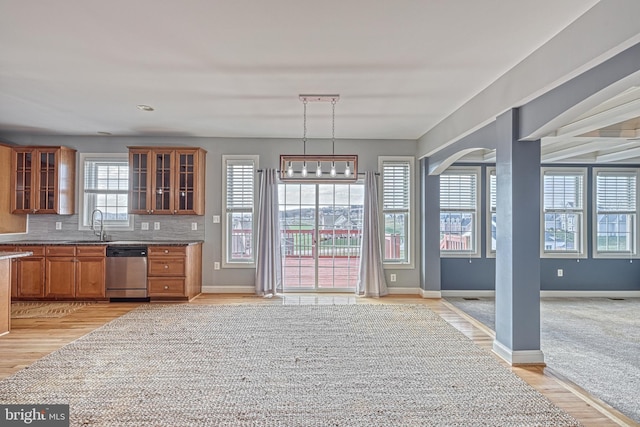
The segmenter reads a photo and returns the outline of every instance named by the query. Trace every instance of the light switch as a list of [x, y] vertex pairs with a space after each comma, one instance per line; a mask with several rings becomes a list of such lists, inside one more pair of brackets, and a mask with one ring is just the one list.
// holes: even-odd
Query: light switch
[[62, 223], [60, 222], [56, 222], [55, 225], [55, 229], [57, 230], [61, 230], [62, 228]]
[[218, 215], [214, 215], [213, 218], [213, 223], [220, 223], [220, 216]]
[[214, 262], [214, 270], [220, 270], [220, 262]]
[[160, 230], [160, 222], [154, 222], [154, 230]]
[[142, 222], [141, 225], [141, 230], [149, 230], [149, 223], [147, 222]]
[[193, 231], [197, 231], [198, 227], [198, 226], [197, 222], [192, 222], [191, 225], [191, 230]]

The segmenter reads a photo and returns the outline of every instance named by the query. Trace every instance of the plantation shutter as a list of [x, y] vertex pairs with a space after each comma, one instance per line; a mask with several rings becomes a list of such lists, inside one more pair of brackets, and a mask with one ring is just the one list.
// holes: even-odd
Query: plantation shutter
[[497, 189], [497, 179], [495, 170], [490, 170], [489, 175], [489, 191], [490, 195], [489, 206], [490, 212], [496, 212]]
[[409, 162], [401, 162], [385, 161], [383, 164], [382, 176], [383, 180], [383, 210], [387, 212], [390, 211], [409, 211], [410, 196], [409, 194], [410, 188], [410, 167]]
[[637, 174], [632, 172], [598, 171], [596, 178], [596, 199], [597, 213], [602, 214], [612, 213], [627, 214], [636, 214], [636, 196]]
[[456, 171], [448, 173], [446, 172], [440, 176], [440, 207], [441, 211], [468, 211], [475, 212], [477, 204], [477, 175], [473, 172], [466, 172]]
[[543, 184], [544, 198], [544, 208], [545, 212], [553, 212], [582, 211], [583, 205], [584, 178], [582, 172], [554, 171], [545, 171]]
[[226, 175], [227, 173], [226, 186], [226, 207], [228, 212], [252, 212], [254, 204], [254, 184], [255, 180], [254, 173], [254, 162], [251, 160], [227, 160]]

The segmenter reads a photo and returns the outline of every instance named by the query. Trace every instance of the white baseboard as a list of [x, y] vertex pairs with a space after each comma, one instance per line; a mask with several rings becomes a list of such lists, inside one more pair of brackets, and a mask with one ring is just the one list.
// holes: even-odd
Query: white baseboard
[[420, 289], [419, 289], [421, 297], [427, 299], [438, 299], [442, 298], [442, 294], [441, 291], [426, 290]]
[[495, 297], [495, 291], [491, 290], [442, 290], [441, 293], [443, 298], [450, 297], [467, 297], [471, 298], [488, 297]]
[[204, 294], [208, 293], [215, 294], [255, 294], [255, 286], [202, 286], [202, 293]]
[[540, 296], [544, 298], [557, 297], [568, 297], [603, 298], [636, 298], [640, 297], [640, 291], [553, 291], [547, 290], [545, 291], [540, 291]]
[[416, 295], [420, 294], [421, 289], [418, 287], [387, 287], [389, 296], [390, 295]]
[[541, 350], [526, 350], [514, 351], [508, 348], [496, 340], [493, 340], [493, 351], [499, 356], [510, 364], [512, 365], [533, 364], [544, 364], [544, 356]]

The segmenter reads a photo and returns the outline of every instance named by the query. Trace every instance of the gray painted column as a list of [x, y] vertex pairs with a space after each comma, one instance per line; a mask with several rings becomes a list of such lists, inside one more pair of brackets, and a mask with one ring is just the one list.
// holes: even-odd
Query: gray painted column
[[541, 213], [540, 194], [540, 141], [518, 141], [518, 110], [512, 109], [498, 117], [496, 122], [497, 132], [496, 170], [497, 182], [497, 221], [496, 284], [496, 336], [493, 346], [494, 351], [511, 364], [544, 363], [544, 358], [540, 348], [540, 217]]
[[420, 160], [420, 216], [422, 220], [421, 237], [421, 249], [422, 257], [420, 265], [420, 285], [423, 291], [423, 297], [432, 297], [439, 298], [441, 290], [440, 238], [440, 180], [439, 175], [429, 176], [429, 158], [424, 158]]

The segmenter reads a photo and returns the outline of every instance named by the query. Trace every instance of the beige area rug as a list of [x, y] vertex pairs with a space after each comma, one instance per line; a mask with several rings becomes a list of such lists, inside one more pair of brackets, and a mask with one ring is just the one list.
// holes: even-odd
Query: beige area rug
[[224, 305], [144, 305], [55, 352], [0, 383], [0, 403], [69, 403], [72, 426], [494, 426], [579, 426], [578, 422], [553, 404], [426, 307], [418, 305]]
[[93, 302], [11, 302], [11, 318], [15, 319], [30, 318], [58, 318], [63, 317], [89, 304], [93, 304]]

